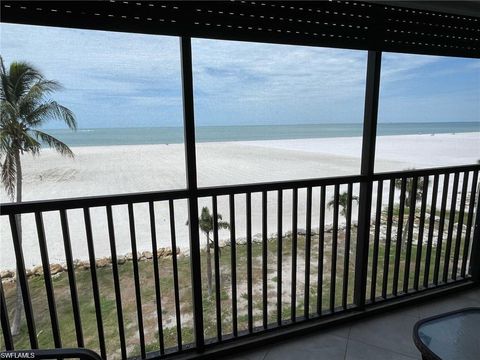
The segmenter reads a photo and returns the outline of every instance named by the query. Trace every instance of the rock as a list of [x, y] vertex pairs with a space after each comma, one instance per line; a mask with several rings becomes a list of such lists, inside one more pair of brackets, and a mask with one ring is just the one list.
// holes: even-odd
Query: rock
[[37, 276], [41, 276], [45, 273], [43, 271], [43, 267], [42, 265], [38, 265], [36, 266], [31, 270], [33, 275]]
[[79, 261], [77, 265], [77, 268], [81, 270], [86, 270], [90, 269], [90, 263], [87, 261]]
[[263, 237], [261, 233], [256, 233], [258, 234], [253, 235], [252, 239], [252, 243], [258, 243], [256, 244], [262, 243], [263, 239]]
[[143, 253], [142, 251], [142, 257], [146, 259], [152, 259], [153, 257], [152, 252], [148, 251], [144, 251]]
[[[127, 253], [125, 256], [126, 260], [129, 261], [133, 260], [133, 255], [130, 251], [130, 253]], [[141, 253], [137, 252], [137, 259], [138, 261], [141, 257], [142, 256]]]
[[117, 263], [121, 265], [122, 264], [124, 264], [127, 260], [125, 256], [119, 255], [121, 256], [117, 256]]
[[107, 266], [111, 264], [111, 262], [109, 258], [102, 258], [97, 260], [96, 261], [96, 267], [98, 268], [102, 268]]
[[15, 277], [15, 272], [10, 270], [5, 270], [0, 272], [0, 277], [3, 279], [10, 279]]
[[62, 265], [60, 264], [51, 264], [50, 267], [50, 271], [51, 275], [55, 275], [56, 274], [64, 271], [64, 269]]
[[247, 242], [246, 238], [237, 238], [236, 240], [236, 244], [241, 245], [243, 245], [247, 243]]

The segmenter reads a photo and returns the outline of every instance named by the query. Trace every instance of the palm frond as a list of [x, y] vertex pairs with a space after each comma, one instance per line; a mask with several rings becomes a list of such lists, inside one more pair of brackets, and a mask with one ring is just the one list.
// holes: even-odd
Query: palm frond
[[53, 119], [58, 120], [65, 122], [70, 129], [76, 130], [77, 126], [75, 116], [71, 110], [59, 104], [55, 101], [50, 101], [40, 105], [29, 114], [25, 119], [26, 124], [30, 126], [38, 126], [42, 124], [45, 120]]
[[41, 131], [37, 130], [32, 130], [32, 132], [35, 136], [38, 139], [45, 143], [50, 147], [53, 148], [62, 155], [71, 157], [73, 158], [74, 157], [74, 153], [72, 151], [66, 144], [50, 135]]
[[6, 126], [6, 122], [11, 122], [18, 117], [17, 109], [10, 102], [6, 101], [2, 101], [0, 105], [0, 123], [2, 127]]
[[10, 98], [9, 101], [16, 103], [28, 90], [35, 82], [43, 78], [42, 74], [33, 66], [26, 62], [11, 62], [9, 70], [9, 77], [11, 85], [11, 92], [9, 95]]
[[219, 221], [218, 224], [218, 228], [221, 229], [230, 229], [230, 224], [228, 222], [224, 221]]
[[10, 150], [10, 152], [5, 153], [5, 158], [1, 167], [1, 175], [2, 183], [7, 193], [13, 200], [15, 195], [16, 173], [16, 165], [15, 161], [14, 152]]
[[23, 136], [22, 147], [22, 151], [29, 152], [33, 154], [34, 155], [38, 155], [41, 147], [41, 143], [37, 140], [32, 137], [29, 133], [27, 133]]

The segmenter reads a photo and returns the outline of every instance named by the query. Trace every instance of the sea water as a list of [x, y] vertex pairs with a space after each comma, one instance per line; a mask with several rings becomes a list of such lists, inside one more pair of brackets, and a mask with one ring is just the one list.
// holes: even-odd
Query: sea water
[[[203, 142], [244, 141], [319, 138], [348, 137], [361, 136], [363, 125], [359, 123], [351, 124], [339, 124], [325, 123], [323, 124], [265, 125], [231, 126], [205, 126], [196, 128], [196, 142]], [[184, 127], [130, 127], [128, 128], [103, 128], [79, 129], [75, 132], [67, 129], [50, 129], [45, 131], [64, 142], [70, 146], [97, 146], [120, 145], [167, 144], [184, 143]], [[424, 123], [378, 123], [377, 135], [402, 135], [480, 132], [480, 122], [426, 122]]]

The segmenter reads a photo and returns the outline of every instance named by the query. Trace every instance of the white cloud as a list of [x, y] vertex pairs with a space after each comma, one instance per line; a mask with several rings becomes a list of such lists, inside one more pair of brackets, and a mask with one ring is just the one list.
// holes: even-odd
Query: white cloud
[[[199, 124], [250, 123], [282, 123], [335, 121], [346, 122], [361, 121], [363, 114], [367, 52], [325, 48], [195, 39], [192, 41], [196, 116]], [[65, 85], [66, 90], [58, 95], [60, 99], [75, 108], [87, 128], [91, 122], [99, 126], [95, 107], [104, 109], [102, 115], [107, 127], [109, 116], [117, 120], [135, 112], [143, 118], [162, 112], [165, 124], [178, 123], [181, 116], [181, 84], [179, 39], [172, 37], [5, 24], [1, 24], [1, 53], [7, 63], [13, 60], [27, 60], [42, 70], [48, 78], [56, 79]], [[445, 58], [389, 53], [384, 53], [382, 68], [382, 89], [391, 89], [385, 93], [396, 97], [404, 103], [414, 99], [415, 82], [419, 76], [427, 82], [454, 72], [460, 76], [467, 71], [479, 73], [479, 62], [467, 61], [463, 67], [440, 66]]]

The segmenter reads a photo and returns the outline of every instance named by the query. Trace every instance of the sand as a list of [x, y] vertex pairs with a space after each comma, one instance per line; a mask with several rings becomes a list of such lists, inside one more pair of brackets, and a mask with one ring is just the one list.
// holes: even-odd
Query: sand
[[[75, 159], [63, 158], [46, 148], [38, 158], [27, 155], [22, 157], [24, 173], [24, 201], [174, 189], [185, 188], [184, 149], [180, 144], [164, 145], [147, 145], [74, 147]], [[209, 186], [358, 174], [360, 166], [361, 138], [348, 138], [281, 140], [221, 143], [200, 143], [197, 147], [198, 175], [199, 186]], [[480, 133], [411, 135], [403, 136], [378, 136], [376, 172], [477, 163], [480, 156]], [[58, 212], [44, 213], [48, 249], [51, 262], [65, 262]], [[88, 259], [82, 210], [73, 210], [68, 212], [74, 259]], [[38, 242], [33, 215], [24, 215], [22, 219], [25, 262], [28, 268], [40, 263]], [[105, 208], [91, 209], [96, 257], [110, 256]], [[127, 206], [114, 207], [114, 219], [118, 254], [131, 253]], [[151, 239], [147, 204], [134, 205], [138, 251], [151, 251]], [[15, 267], [11, 238], [7, 218], [0, 219], [0, 269], [8, 269]], [[176, 235], [177, 244], [184, 252], [188, 252], [187, 217], [187, 201], [175, 201]], [[157, 233], [160, 247], [170, 246], [170, 231], [168, 203], [157, 203], [155, 208]], [[245, 238], [245, 196], [239, 194], [236, 198], [236, 222], [238, 238]], [[255, 236], [261, 233], [261, 194], [252, 194], [252, 231]], [[268, 193], [268, 234], [276, 232], [276, 194]], [[284, 231], [291, 229], [291, 192], [284, 192]], [[305, 191], [299, 191], [299, 228], [305, 228]], [[313, 190], [313, 227], [318, 226], [318, 189]], [[219, 211], [228, 222], [228, 198], [219, 197]], [[1, 202], [9, 201], [3, 189], [0, 195]], [[224, 230], [220, 232], [220, 238], [226, 240], [229, 233]], [[209, 199], [201, 199], [200, 206], [209, 205]], [[331, 220], [331, 212], [327, 211], [327, 223]], [[327, 201], [331, 196], [330, 189], [327, 193]]]

